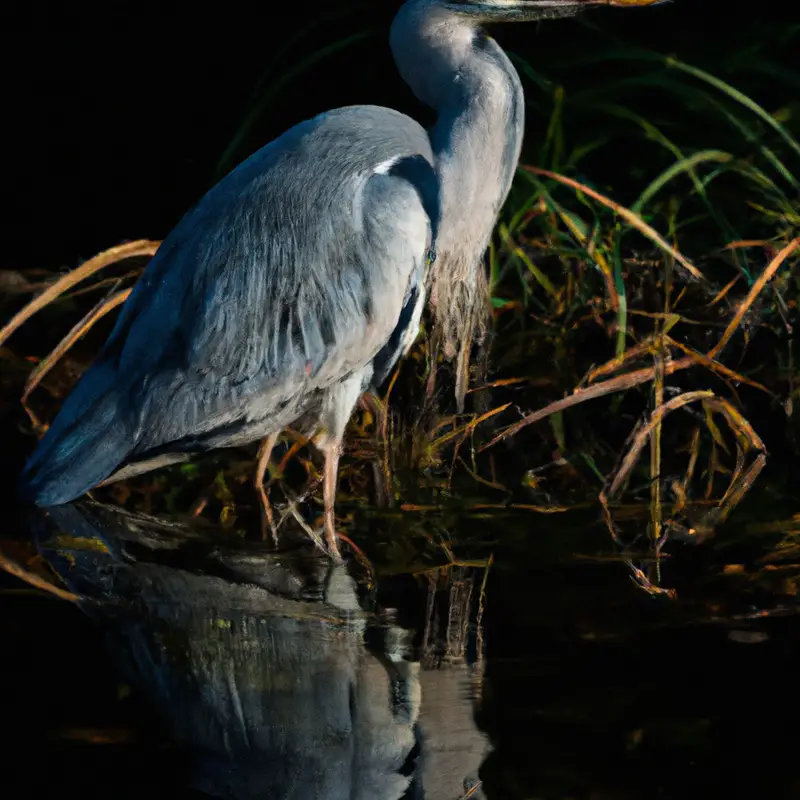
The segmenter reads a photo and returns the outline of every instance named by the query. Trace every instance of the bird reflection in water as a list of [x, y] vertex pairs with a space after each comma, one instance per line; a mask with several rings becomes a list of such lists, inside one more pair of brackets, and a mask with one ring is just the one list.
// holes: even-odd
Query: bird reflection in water
[[428, 798], [451, 800], [482, 797], [477, 774], [487, 744], [473, 722], [472, 701], [464, 686], [468, 667], [424, 670], [414, 655], [414, 631], [399, 626], [390, 612], [375, 609], [374, 594], [355, 581], [344, 563], [332, 561], [303, 541], [278, 552], [214, 531], [196, 530], [96, 503], [81, 502], [39, 512], [35, 525], [39, 550], [80, 600], [81, 609], [100, 624], [120, 671], [158, 711], [174, 741], [191, 751], [190, 785], [215, 797], [308, 800], [392, 800]]

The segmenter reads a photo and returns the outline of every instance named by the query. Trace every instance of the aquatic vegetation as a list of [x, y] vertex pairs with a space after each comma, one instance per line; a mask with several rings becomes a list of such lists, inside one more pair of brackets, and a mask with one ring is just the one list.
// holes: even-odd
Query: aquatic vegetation
[[[448, 381], [447, 367], [432, 363], [424, 330], [410, 358], [400, 365], [379, 397], [365, 397], [350, 424], [342, 470], [341, 505], [358, 556], [387, 570], [416, 572], [449, 564], [484, 563], [490, 552], [481, 536], [444, 533], [455, 517], [483, 518], [506, 511], [542, 515], [594, 507], [640, 586], [660, 594], [659, 564], [670, 541], [701, 541], [712, 535], [757, 483], [774, 442], [789, 448], [796, 386], [792, 334], [799, 286], [791, 270], [800, 258], [799, 145], [793, 131], [793, 106], [770, 112], [730, 81], [676, 58], [603, 40], [599, 31], [597, 51], [547, 66], [549, 76], [514, 57], [542, 123], [530, 130], [523, 164], [486, 258], [494, 328], [488, 341], [474, 348], [468, 413], [454, 414], [440, 380]], [[17, 296], [35, 294], [0, 331], [0, 348], [21, 378], [25, 360], [34, 364], [17, 391], [34, 435], [41, 435], [56, 405], [92, 353], [95, 329], [106, 326], [159, 242], [137, 240], [109, 249], [64, 275], [25, 281]], [[96, 492], [130, 509], [207, 519], [243, 536], [258, 511], [250, 483], [252, 452], [228, 451]], [[288, 430], [270, 468], [270, 485], [283, 491], [279, 524], [315, 525], [319, 470], [301, 437]], [[258, 93], [222, 161], [240, 156], [257, 119], [284, 88], [280, 83]], [[383, 544], [357, 534], [359, 517], [381, 518], [393, 531]], [[619, 64], [619, 76], [595, 85], [591, 71], [599, 62]], [[41, 350], [18, 350], [11, 335], [25, 325]], [[287, 82], [319, 64], [323, 52], [287, 73]], [[430, 536], [430, 518], [442, 519], [442, 537]], [[334, 45], [331, 54], [358, 40]], [[434, 371], [440, 384], [430, 393]], [[619, 159], [626, 146], [635, 155]]]

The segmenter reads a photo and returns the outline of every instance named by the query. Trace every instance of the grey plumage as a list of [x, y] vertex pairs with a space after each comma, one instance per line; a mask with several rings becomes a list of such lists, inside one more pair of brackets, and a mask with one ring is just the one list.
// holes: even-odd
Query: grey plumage
[[205, 195], [166, 238], [129, 298], [103, 351], [73, 392], [24, 469], [23, 492], [43, 507], [68, 502], [100, 483], [133, 475], [211, 448], [244, 444], [266, 437], [265, 465], [276, 433], [290, 424], [311, 436], [326, 456], [325, 505], [327, 542], [334, 552], [333, 499], [341, 438], [357, 398], [371, 382], [381, 382], [415, 338], [426, 299], [433, 305], [436, 337], [447, 357], [458, 355], [457, 400], [463, 404], [472, 332], [481, 330], [487, 300], [482, 258], [498, 213], [508, 193], [521, 148], [525, 103], [519, 78], [501, 48], [479, 28], [482, 22], [526, 20], [570, 13], [597, 0], [407, 0], [392, 25], [391, 46], [400, 73], [419, 99], [437, 111], [437, 121], [429, 133], [407, 115], [371, 105], [340, 108], [300, 124], [251, 156]]
[[[208, 193], [168, 236], [132, 293], [100, 357], [81, 380], [27, 466], [38, 504], [54, 505], [74, 498], [108, 476], [124, 459], [129, 476], [166, 447], [173, 454], [251, 442], [306, 416], [310, 434], [319, 422], [334, 436], [340, 436], [358, 396], [372, 378], [372, 361], [389, 341], [406, 301], [414, 292], [422, 305], [421, 278], [431, 240], [431, 224], [418, 190], [409, 179], [392, 175], [391, 160], [420, 155], [429, 165], [433, 157], [423, 128], [400, 113], [376, 107], [357, 107], [335, 110], [296, 127], [248, 159]], [[76, 449], [81, 451], [81, 464], [75, 464]], [[392, 237], [380, 236], [391, 225]]]

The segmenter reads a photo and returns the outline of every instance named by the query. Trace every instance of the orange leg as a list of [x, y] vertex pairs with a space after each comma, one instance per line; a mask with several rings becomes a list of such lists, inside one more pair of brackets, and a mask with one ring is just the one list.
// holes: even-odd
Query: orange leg
[[323, 485], [324, 519], [324, 532], [329, 554], [337, 560], [341, 558], [338, 546], [335, 528], [335, 521], [334, 508], [338, 476], [338, 467], [341, 444], [337, 439], [325, 444], [323, 450], [325, 459]]
[[273, 433], [264, 438], [259, 449], [257, 466], [253, 481], [255, 487], [259, 494], [264, 514], [262, 529], [262, 538], [266, 539], [266, 528], [269, 527], [275, 544], [279, 541], [271, 506], [267, 492], [264, 486], [264, 477], [270, 462], [272, 451], [277, 441], [279, 433]]

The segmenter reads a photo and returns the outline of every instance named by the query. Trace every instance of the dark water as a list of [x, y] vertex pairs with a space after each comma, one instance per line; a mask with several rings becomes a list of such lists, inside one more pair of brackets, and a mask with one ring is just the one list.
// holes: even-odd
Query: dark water
[[741, 561], [735, 547], [687, 548], [665, 563], [664, 579], [678, 590], [677, 600], [649, 596], [633, 585], [623, 563], [598, 557], [599, 530], [589, 518], [465, 517], [458, 525], [490, 542], [503, 536], [483, 591], [484, 569], [457, 566], [432, 577], [372, 575], [355, 560], [336, 566], [301, 539], [288, 534], [279, 553], [213, 529], [184, 527], [84, 502], [32, 517], [28, 522], [40, 553], [81, 600], [78, 605], [34, 594], [1, 594], [6, 728], [14, 737], [4, 748], [4, 797], [43, 797], [73, 789], [85, 797], [375, 798], [574, 798], [799, 797], [800, 781], [795, 770], [798, 642], [791, 583], [724, 563]]

